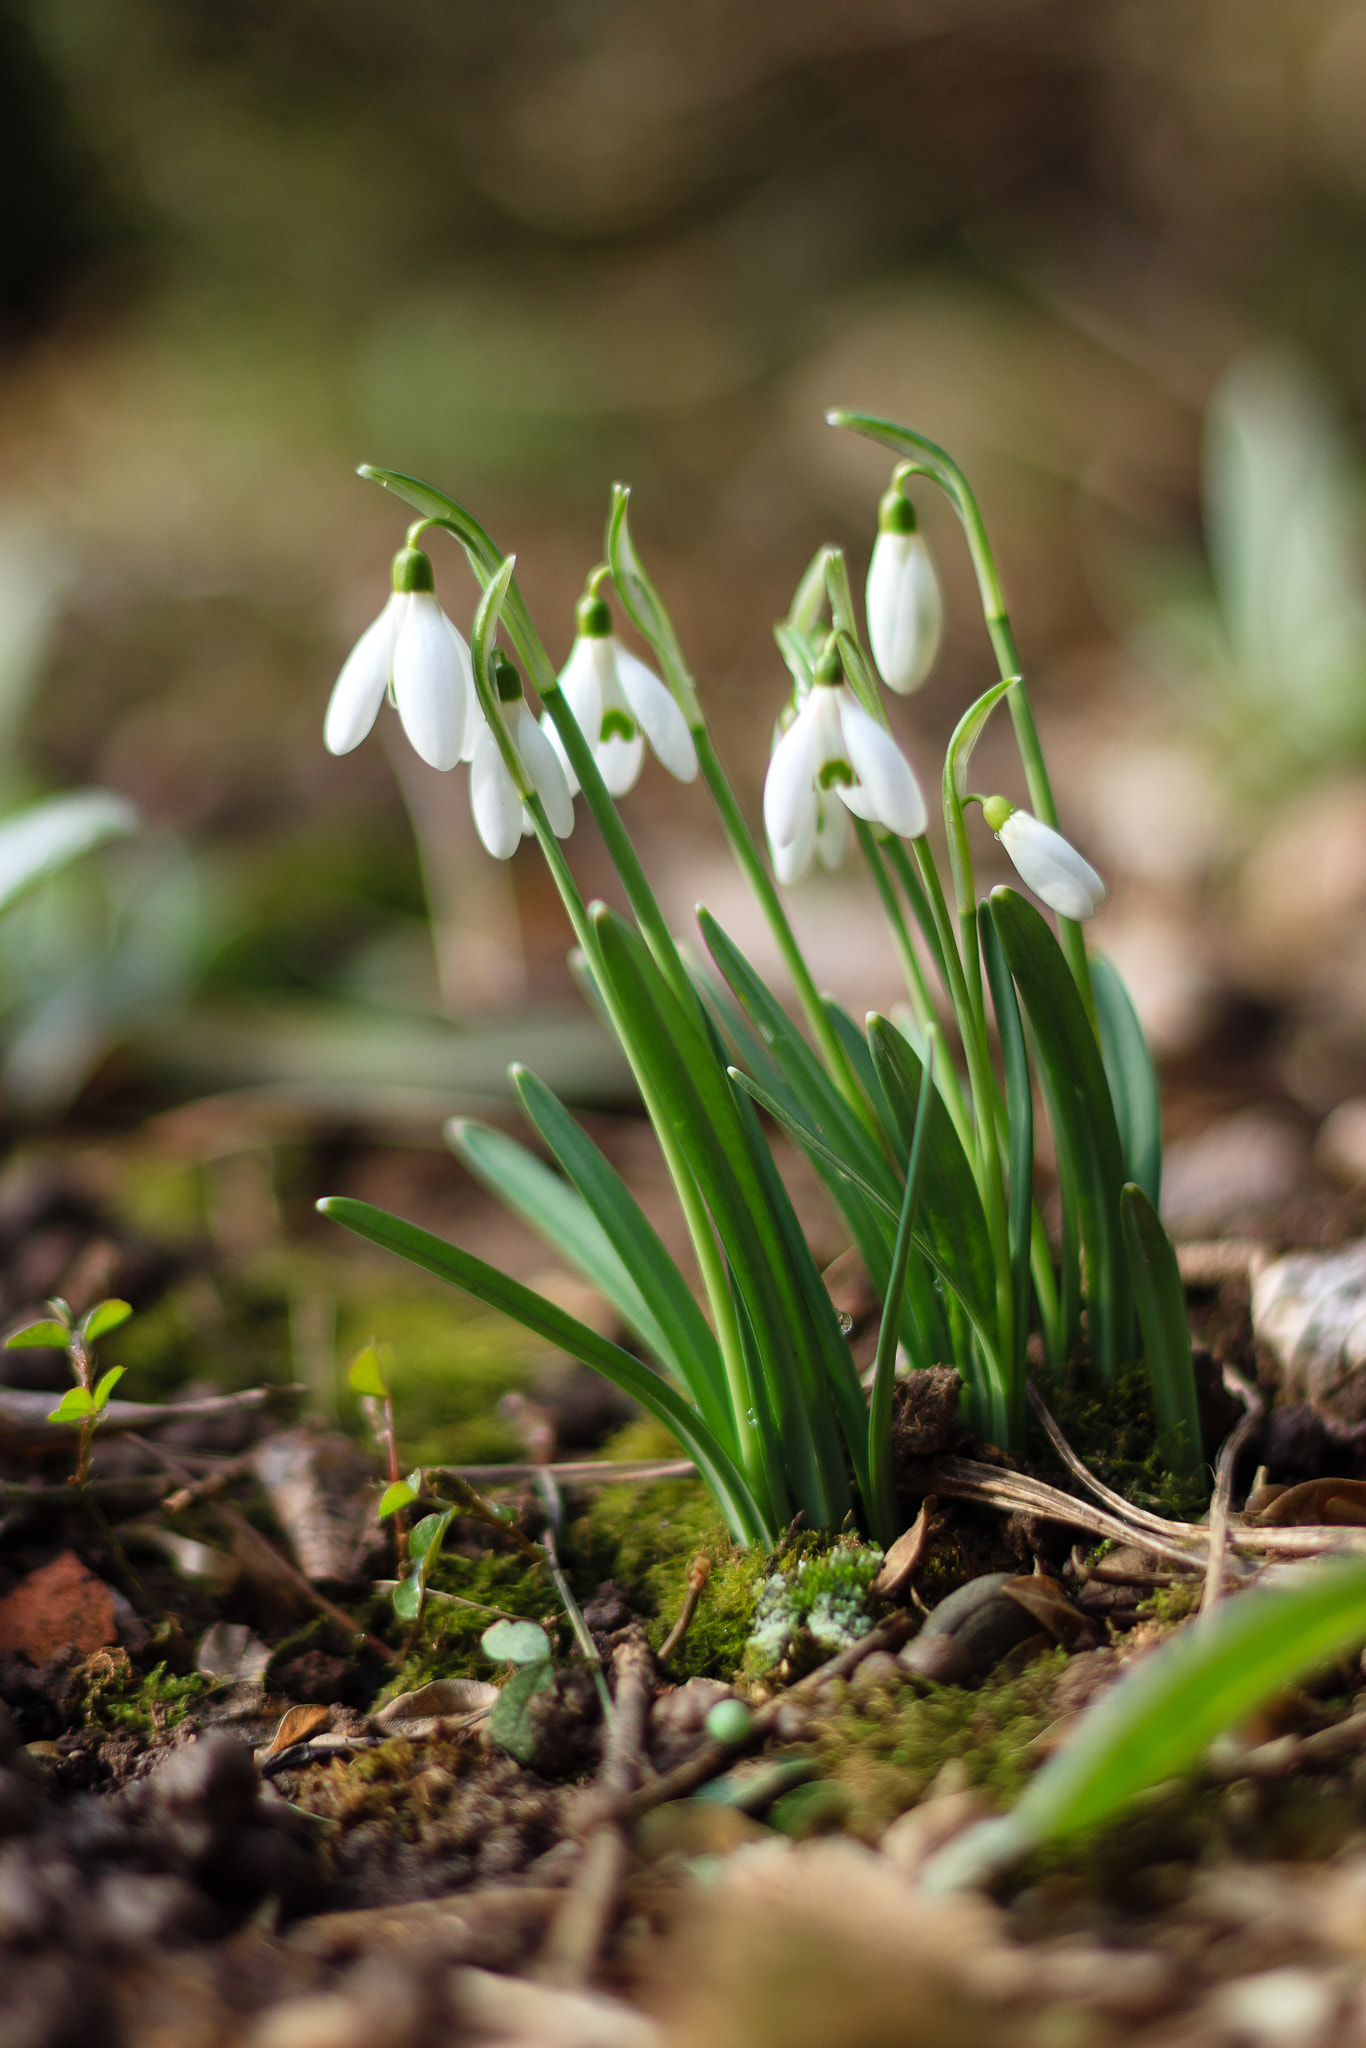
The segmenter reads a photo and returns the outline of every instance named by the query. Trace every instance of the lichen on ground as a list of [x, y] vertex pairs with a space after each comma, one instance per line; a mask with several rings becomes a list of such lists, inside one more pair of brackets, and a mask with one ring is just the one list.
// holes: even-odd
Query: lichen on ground
[[867, 1594], [885, 1559], [880, 1548], [843, 1537], [827, 1547], [811, 1549], [782, 1563], [765, 1577], [746, 1650], [746, 1669], [760, 1676], [787, 1661], [794, 1669], [807, 1667], [851, 1645], [875, 1625]]

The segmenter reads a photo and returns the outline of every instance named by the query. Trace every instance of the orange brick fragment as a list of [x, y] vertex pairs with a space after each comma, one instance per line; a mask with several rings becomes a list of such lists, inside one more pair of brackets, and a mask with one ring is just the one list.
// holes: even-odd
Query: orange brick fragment
[[68, 1551], [34, 1572], [0, 1601], [0, 1652], [17, 1653], [39, 1667], [61, 1651], [72, 1650], [83, 1656], [117, 1641], [117, 1621], [111, 1588], [84, 1566], [74, 1552]]

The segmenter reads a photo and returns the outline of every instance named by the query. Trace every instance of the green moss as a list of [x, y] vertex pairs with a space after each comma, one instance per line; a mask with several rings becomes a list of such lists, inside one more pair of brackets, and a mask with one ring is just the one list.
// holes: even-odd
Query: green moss
[[[1110, 1383], [1102, 1384], [1090, 1362], [1076, 1357], [1068, 1366], [1042, 1376], [1042, 1392], [1067, 1441], [1092, 1472], [1131, 1502], [1178, 1519], [1198, 1520], [1208, 1504], [1202, 1483], [1180, 1480], [1167, 1470], [1159, 1454], [1148, 1373], [1141, 1363], [1121, 1368]], [[1057, 1469], [1056, 1458], [1040, 1426], [1035, 1422], [1030, 1449], [1042, 1469]], [[1073, 1484], [1066, 1474], [1058, 1473], [1067, 1485]]]
[[733, 1676], [740, 1668], [768, 1561], [762, 1553], [741, 1551], [732, 1541], [717, 1508], [699, 1481], [683, 1479], [604, 1487], [569, 1531], [566, 1555], [580, 1595], [590, 1596], [598, 1583], [609, 1578], [620, 1584], [639, 1610], [652, 1618], [651, 1640], [658, 1648], [683, 1606], [689, 1565], [700, 1552], [711, 1557], [712, 1570], [684, 1643], [670, 1660], [670, 1675], [680, 1681], [695, 1675]]
[[116, 1650], [94, 1653], [83, 1666], [82, 1704], [87, 1725], [130, 1731], [146, 1740], [178, 1724], [205, 1689], [206, 1681], [196, 1673], [177, 1677], [161, 1662], [145, 1675], [138, 1675], [125, 1652]]
[[1002, 1809], [1015, 1802], [1033, 1766], [1030, 1747], [1054, 1717], [1051, 1693], [1067, 1658], [1059, 1649], [1039, 1657], [1022, 1673], [991, 1678], [978, 1690], [944, 1686], [920, 1695], [908, 1687], [857, 1695], [847, 1692], [815, 1733], [816, 1752], [823, 1777], [836, 1779], [850, 1798], [849, 1831], [873, 1841], [898, 1813], [919, 1802], [946, 1761], [961, 1758], [970, 1783], [986, 1792]]
[[1160, 1588], [1139, 1604], [1137, 1611], [1140, 1616], [1157, 1621], [1165, 1627], [1174, 1627], [1198, 1611], [1203, 1592], [1203, 1580], [1197, 1579], [1164, 1588]]
[[[569, 1650], [568, 1630], [547, 1571], [530, 1566], [514, 1553], [484, 1553], [470, 1558], [447, 1552], [440, 1557], [431, 1582], [436, 1589], [541, 1623], [562, 1653]], [[418, 1688], [436, 1678], [491, 1678], [497, 1668], [480, 1649], [480, 1637], [496, 1618], [494, 1614], [429, 1599], [420, 1635], [375, 1704], [380, 1705], [397, 1694]]]

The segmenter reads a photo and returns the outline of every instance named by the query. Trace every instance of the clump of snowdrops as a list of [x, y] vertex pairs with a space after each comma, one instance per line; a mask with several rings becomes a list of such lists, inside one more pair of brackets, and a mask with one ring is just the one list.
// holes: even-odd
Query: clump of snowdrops
[[[831, 419], [889, 446], [898, 462], [880, 506], [861, 631], [843, 552], [826, 546], [807, 568], [775, 639], [790, 680], [776, 711], [760, 845], [716, 755], [696, 679], [630, 534], [627, 489], [614, 489], [602, 560], [587, 577], [568, 663], [556, 674], [503, 555], [470, 512], [434, 487], [389, 470], [361, 470], [419, 513], [393, 563], [392, 596], [346, 661], [328, 708], [324, 737], [335, 754], [361, 744], [388, 694], [419, 755], [441, 771], [469, 762], [469, 795], [482, 843], [502, 860], [534, 834], [570, 914], [583, 984], [622, 1045], [659, 1141], [691, 1238], [697, 1273], [680, 1271], [614, 1169], [551, 1091], [523, 1067], [511, 1073], [524, 1112], [556, 1166], [492, 1127], [457, 1119], [447, 1133], [464, 1162], [608, 1297], [639, 1348], [628, 1351], [466, 1251], [355, 1199], [328, 1198], [324, 1212], [503, 1311], [605, 1375], [667, 1426], [698, 1464], [738, 1541], [771, 1546], [798, 1511], [812, 1530], [857, 1522], [880, 1543], [896, 1535], [890, 1437], [894, 1372], [949, 1361], [963, 1373], [970, 1425], [1006, 1450], [1023, 1447], [1027, 1339], [1036, 1328], [1054, 1365], [1085, 1352], [1102, 1384], [1144, 1354], [1167, 1462], [1186, 1478], [1200, 1470], [1200, 1445], [1189, 1337], [1175, 1257], [1157, 1216], [1160, 1146], [1156, 1081], [1133, 1007], [1114, 967], [1087, 951], [1082, 927], [1105, 900], [1103, 881], [1059, 829], [1052, 792], [985, 527], [965, 478], [946, 452], [907, 428], [859, 414]], [[649, 754], [679, 780], [702, 779], [779, 947], [805, 1030], [704, 909], [705, 965], [671, 934], [614, 801], [637, 782]], [[913, 481], [946, 492], [966, 535], [999, 678], [964, 710], [942, 765], [945, 872], [932, 846], [923, 783], [891, 729], [883, 687], [908, 695], [929, 675], [939, 647], [943, 601], [910, 494]], [[890, 922], [906, 978], [905, 1009], [859, 1023], [817, 990], [780, 898], [817, 861], [837, 867], [857, 844]], [[866, 1390], [774, 1162], [759, 1110], [795, 1137], [831, 1190], [884, 1304], [875, 1367]], [[561, 850], [581, 797], [616, 866], [631, 915], [583, 900]], [[971, 753], [987, 720], [1002, 707], [1012, 722], [1030, 805], [970, 788]], [[424, 538], [454, 536], [481, 590], [468, 643], [441, 608]], [[974, 810], [1005, 847], [1029, 895], [1001, 887], [979, 902], [973, 877]], [[1036, 1099], [1050, 1122], [1062, 1204], [1060, 1241], [1046, 1235], [1034, 1188]], [[653, 652], [651, 669], [617, 639], [613, 599]]]

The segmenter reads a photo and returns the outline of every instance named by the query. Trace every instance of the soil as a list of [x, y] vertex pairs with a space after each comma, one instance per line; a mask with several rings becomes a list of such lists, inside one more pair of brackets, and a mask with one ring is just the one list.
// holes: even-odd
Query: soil
[[[550, 1532], [615, 1698], [613, 1730], [549, 1576], [509, 1533], [465, 1516], [453, 1523], [419, 1627], [395, 1617], [393, 1528], [373, 1519], [383, 1461], [344, 1399], [331, 1414], [296, 1395], [102, 1438], [92, 1466], [112, 1540], [68, 1481], [71, 1443], [0, 1425], [0, 2048], [245, 2042], [249, 2048], [406, 2048], [435, 2039], [618, 2043], [1020, 2043], [1366, 2041], [1366, 1758], [1348, 1752], [1276, 1777], [1208, 1767], [1072, 1849], [1026, 1865], [989, 1896], [935, 1902], [915, 1881], [933, 1847], [1017, 1793], [1092, 1698], [1189, 1614], [1195, 1593], [1142, 1553], [1114, 1555], [1060, 1524], [937, 1497], [912, 1581], [882, 1602], [859, 1581], [877, 1648], [842, 1677], [822, 1678], [832, 1648], [802, 1623], [775, 1659], [749, 1641], [766, 1579], [853, 1552], [794, 1528], [773, 1560], [737, 1552], [698, 1481], [485, 1483], [529, 1543]], [[227, 1269], [213, 1243], [164, 1241], [52, 1171], [0, 1229], [11, 1323], [46, 1290], [132, 1298], [130, 1399], [291, 1377], [273, 1305], [290, 1282]], [[463, 1446], [533, 1442], [540, 1456], [667, 1457], [673, 1448], [558, 1359], [480, 1369], [490, 1418], [462, 1420]], [[1171, 1515], [1192, 1508], [1164, 1492], [1140, 1378], [1099, 1406], [1081, 1361], [1044, 1389], [1071, 1445], [1109, 1485]], [[1366, 1475], [1366, 1434], [1274, 1402], [1239, 1460], [1234, 1487]], [[1246, 1285], [1227, 1279], [1190, 1297], [1210, 1457], [1242, 1412], [1221, 1383], [1227, 1365], [1274, 1397], [1274, 1364], [1252, 1344]], [[925, 1502], [941, 1455], [1005, 1462], [962, 1434], [955, 1374], [938, 1368], [899, 1383], [896, 1429], [900, 1503], [907, 1526]], [[1355, 1664], [1273, 1703], [1261, 1735], [1316, 1735], [1366, 1708]], [[515, 1676], [479, 1643], [495, 1613], [535, 1620], [550, 1636], [555, 1663]], [[736, 1695], [765, 1716], [763, 1742], [715, 1753], [706, 1715]], [[1031, 1573], [1057, 1587], [1051, 1627], [1041, 1630], [1000, 1586]], [[205, 1285], [220, 1303], [212, 1345], [164, 1334]], [[59, 1354], [4, 1353], [7, 1384], [60, 1388]], [[624, 1769], [646, 1810], [618, 1829], [602, 1799]], [[917, 1632], [951, 1594], [975, 1611], [971, 1632]], [[405, 1699], [446, 1680], [501, 1687], [493, 1716], [451, 1690]], [[1040, 1434], [1025, 1468], [1065, 1491], [1077, 1489]], [[710, 1566], [687, 1631], [661, 1656], [700, 1558]], [[1356, 1213], [1321, 1196], [1319, 1240], [1356, 1228]], [[846, 1269], [831, 1281], [861, 1343], [859, 1288]], [[657, 1800], [661, 1776], [692, 1766], [695, 1783]], [[644, 1715], [638, 1755], [617, 1753], [635, 1709]]]

